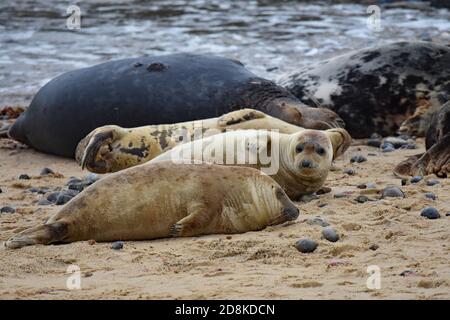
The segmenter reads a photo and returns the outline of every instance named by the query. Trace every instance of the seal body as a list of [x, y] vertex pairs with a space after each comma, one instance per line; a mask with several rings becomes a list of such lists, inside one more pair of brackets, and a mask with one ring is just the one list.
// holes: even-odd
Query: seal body
[[297, 199], [304, 195], [313, 193], [323, 185], [330, 169], [332, 161], [335, 157], [343, 153], [350, 146], [351, 138], [343, 128], [322, 131], [305, 129], [294, 134], [284, 134], [262, 130], [245, 130], [228, 132], [180, 145], [162, 154], [148, 163], [153, 163], [170, 160], [175, 163], [190, 163], [194, 161], [202, 161], [224, 165], [234, 165], [253, 167], [261, 170], [276, 180], [291, 199]]
[[150, 56], [112, 61], [94, 66], [65, 73], [46, 84], [34, 97], [28, 109], [15, 123], [8, 132], [11, 137], [44, 152], [70, 157], [74, 156], [76, 146], [81, 139], [96, 128], [105, 125], [116, 125], [124, 127], [136, 127], [145, 125], [177, 123], [220, 116], [228, 112], [244, 108], [253, 108], [297, 125], [321, 129], [331, 116], [335, 122], [336, 114], [312, 111], [301, 103], [285, 89], [268, 80], [258, 77], [249, 71], [238, 61], [210, 55], [182, 54], [160, 56]]
[[441, 107], [438, 111], [433, 114], [430, 126], [426, 133], [426, 152], [423, 154], [414, 155], [403, 161], [394, 168], [394, 174], [400, 177], [435, 174], [440, 177], [450, 177], [450, 101]]
[[123, 128], [113, 125], [104, 126], [94, 130], [78, 143], [75, 158], [80, 165], [92, 172], [101, 173], [114, 172], [146, 162], [177, 145], [210, 136], [230, 130], [249, 129], [259, 129], [276, 130], [281, 133], [293, 133], [304, 129], [270, 116], [260, 111], [249, 109], [244, 109], [228, 113], [220, 117], [174, 124], [145, 126], [134, 128]]
[[430, 123], [432, 114], [450, 98], [450, 47], [429, 42], [398, 42], [390, 44], [355, 51], [305, 67], [296, 72], [281, 79], [279, 83], [287, 88], [303, 102], [310, 105], [319, 104], [336, 112], [346, 122], [346, 128], [353, 138], [367, 138], [372, 134], [391, 135], [399, 131], [418, 136], [423, 136]]
[[268, 225], [280, 223], [298, 218], [299, 211], [276, 182], [269, 177], [254, 169], [241, 167], [229, 167], [206, 164], [178, 165], [168, 162], [139, 166], [112, 174], [100, 180], [86, 189], [70, 201], [57, 213], [44, 224], [24, 231], [10, 238], [6, 243], [7, 248], [16, 248], [41, 243], [70, 242], [93, 239], [97, 241], [132, 240], [143, 240], [175, 236], [190, 236], [219, 233], [239, 233], [263, 229]]

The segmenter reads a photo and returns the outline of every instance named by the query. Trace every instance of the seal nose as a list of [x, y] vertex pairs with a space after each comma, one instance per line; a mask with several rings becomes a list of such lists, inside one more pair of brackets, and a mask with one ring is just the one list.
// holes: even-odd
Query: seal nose
[[309, 160], [303, 159], [300, 164], [301, 167], [304, 168], [313, 168], [313, 165], [311, 161]]
[[284, 213], [282, 214], [286, 216], [288, 220], [295, 220], [299, 215], [299, 210], [297, 207], [293, 206], [289, 206], [289, 207], [284, 208], [282, 212]]

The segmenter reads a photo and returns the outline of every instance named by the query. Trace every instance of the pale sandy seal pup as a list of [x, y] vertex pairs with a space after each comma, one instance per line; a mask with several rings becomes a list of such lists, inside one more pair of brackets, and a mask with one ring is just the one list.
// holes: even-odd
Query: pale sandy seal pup
[[430, 126], [427, 131], [426, 138], [426, 152], [422, 154], [414, 155], [403, 161], [394, 168], [394, 174], [403, 178], [410, 176], [435, 174], [440, 177], [450, 177], [450, 101], [441, 107], [441, 109], [433, 115]]
[[345, 129], [340, 128], [323, 131], [305, 129], [292, 134], [285, 134], [261, 130], [245, 130], [228, 132], [180, 145], [164, 153], [149, 162], [152, 163], [168, 160], [187, 163], [193, 160], [202, 161], [225, 165], [239, 165], [253, 167], [261, 170], [274, 178], [286, 192], [291, 199], [297, 199], [304, 195], [314, 193], [323, 185], [330, 169], [332, 160], [343, 153], [351, 145], [351, 138]]
[[80, 165], [92, 172], [101, 173], [114, 172], [146, 162], [179, 144], [189, 142], [196, 139], [210, 136], [230, 130], [245, 129], [266, 129], [277, 130], [282, 133], [293, 133], [304, 129], [270, 116], [260, 111], [249, 109], [243, 109], [228, 113], [220, 117], [195, 121], [164, 125], [152, 125], [133, 128], [124, 128], [114, 125], [99, 127], [86, 136], [77, 146], [75, 158]]
[[424, 136], [432, 115], [444, 103], [450, 99], [450, 46], [429, 42], [414, 41], [412, 42], [398, 42], [352, 51], [346, 54], [303, 67], [280, 80], [280, 84], [284, 86], [303, 102], [311, 106], [318, 104], [335, 112], [345, 121], [347, 130], [353, 138], [367, 138], [375, 132], [386, 137], [399, 131], [404, 134]]
[[177, 165], [170, 162], [161, 162], [156, 164], [148, 164], [127, 169], [107, 176], [86, 189], [74, 198], [44, 224], [24, 231], [7, 240], [5, 244], [7, 248], [18, 248], [29, 245], [40, 244], [62, 243], [93, 239], [97, 241], [132, 240], [144, 240], [174, 236], [191, 236], [220, 233], [240, 233], [262, 229], [269, 225], [277, 224], [296, 219], [299, 213], [298, 208], [293, 204], [279, 185], [271, 178], [252, 168], [222, 166], [207, 164]]

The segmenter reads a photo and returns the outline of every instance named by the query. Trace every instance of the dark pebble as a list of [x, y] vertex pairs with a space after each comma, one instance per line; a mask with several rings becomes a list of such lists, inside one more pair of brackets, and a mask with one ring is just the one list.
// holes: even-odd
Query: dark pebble
[[369, 153], [366, 155], [371, 156], [378, 156], [378, 154], [374, 153]]
[[401, 180], [401, 185], [404, 186], [408, 184], [409, 180], [405, 178], [404, 178], [402, 179]]
[[448, 212], [447, 211], [446, 216], [450, 216], [450, 212]]
[[423, 178], [422, 176], [414, 176], [414, 177], [410, 179], [411, 183], [416, 183], [420, 182]]
[[0, 189], [0, 193], [2, 193], [3, 192], [1, 188]]
[[379, 148], [381, 144], [381, 140], [379, 139], [368, 139], [367, 144], [369, 146], [375, 147]]
[[354, 175], [355, 171], [352, 169], [347, 168], [343, 170], [344, 173], [350, 175]]
[[335, 242], [339, 240], [339, 236], [336, 231], [331, 227], [325, 227], [324, 229], [323, 227], [322, 233], [323, 237], [327, 240], [331, 242]]
[[440, 218], [440, 214], [439, 214], [438, 210], [433, 207], [425, 207], [421, 212], [421, 216], [425, 217], [429, 219], [436, 219]]
[[431, 193], [425, 193], [425, 197], [432, 200], [436, 200], [436, 198], [437, 198], [435, 194]]
[[400, 148], [408, 143], [406, 140], [396, 137], [388, 137], [384, 139], [383, 144], [389, 144], [391, 145], [396, 149]]
[[65, 204], [70, 201], [73, 197], [68, 194], [62, 193], [60, 193], [57, 198], [55, 204], [57, 205], [61, 205]]
[[380, 247], [376, 244], [372, 244], [369, 248], [369, 249], [374, 251], [378, 249]]
[[0, 209], [0, 213], [14, 213], [15, 211], [15, 209], [9, 206], [5, 206]]
[[318, 206], [320, 208], [324, 207], [328, 205], [328, 203], [319, 203]]
[[19, 177], [19, 179], [27, 180], [31, 179], [29, 175], [25, 174], [21, 174]]
[[321, 217], [315, 217], [313, 218], [309, 218], [307, 221], [308, 224], [311, 225], [318, 225], [322, 227], [326, 227], [330, 225], [326, 220]]
[[361, 195], [357, 197], [356, 200], [359, 203], [364, 203], [368, 201], [369, 200], [367, 196]]
[[367, 187], [367, 185], [365, 184], [361, 184], [356, 187], [359, 189], [366, 189]]
[[114, 242], [111, 246], [111, 249], [118, 250], [122, 249], [124, 245], [124, 242], [120, 241], [118, 241]]
[[352, 163], [356, 162], [359, 163], [367, 161], [367, 160], [364, 156], [360, 155], [356, 155], [354, 156], [350, 159], [351, 164]]
[[317, 242], [313, 240], [308, 238], [304, 238], [296, 242], [295, 246], [297, 250], [303, 253], [309, 253], [314, 252], [318, 245]]
[[51, 194], [47, 196], [47, 200], [53, 203], [56, 202], [57, 199], [60, 193], [61, 192], [55, 192], [51, 193]]
[[386, 187], [382, 192], [382, 198], [391, 197], [399, 197], [404, 198], [405, 196], [402, 190], [399, 188], [395, 186], [388, 186], [390, 187]]
[[395, 147], [391, 144], [389, 143], [385, 143], [381, 145], [382, 152], [390, 152], [395, 151]]
[[343, 193], [338, 193], [334, 195], [334, 198], [343, 198], [347, 197], [347, 194]]
[[407, 276], [411, 276], [415, 274], [415, 272], [411, 270], [406, 270], [402, 272], [401, 271], [400, 276], [406, 277]]
[[48, 200], [44, 198], [42, 200], [41, 198], [38, 202], [38, 205], [43, 205], [41, 206], [50, 205], [53, 203]]
[[432, 179], [434, 180], [430, 180], [426, 181], [426, 185], [429, 186], [433, 186], [440, 183], [438, 180]]
[[40, 175], [46, 175], [54, 173], [54, 171], [52, 169], [48, 168], [43, 168], [40, 173]]

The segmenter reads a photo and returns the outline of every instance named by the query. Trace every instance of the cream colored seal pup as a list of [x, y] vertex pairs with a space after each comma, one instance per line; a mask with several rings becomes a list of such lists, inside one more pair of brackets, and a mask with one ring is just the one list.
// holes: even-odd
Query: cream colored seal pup
[[230, 130], [257, 129], [266, 129], [277, 130], [282, 133], [293, 133], [304, 129], [270, 116], [260, 111], [249, 109], [243, 109], [228, 113], [220, 117], [202, 120], [166, 125], [154, 125], [131, 128], [124, 128], [114, 125], [110, 125], [97, 128], [80, 141], [77, 147], [75, 158], [80, 165], [92, 172], [101, 173], [114, 172], [146, 162], [177, 145]]
[[205, 234], [228, 233], [240, 233], [262, 229], [269, 225], [277, 224], [296, 219], [299, 213], [298, 208], [293, 204], [279, 185], [271, 178], [252, 168], [213, 165], [209, 164], [189, 164], [179, 165], [168, 162], [161, 162], [154, 164], [147, 164], [131, 168], [109, 175], [87, 188], [69, 202], [44, 224], [24, 231], [10, 238], [5, 244], [7, 248], [18, 248], [29, 245], [73, 242], [92, 239], [99, 241], [132, 240], [144, 240], [174, 236], [193, 236]]
[[297, 199], [302, 196], [316, 192], [324, 183], [334, 158], [340, 155], [350, 146], [351, 138], [346, 130], [340, 128], [323, 131], [305, 129], [292, 134], [277, 133], [264, 130], [246, 130], [227, 132], [178, 146], [153, 159], [149, 163], [155, 163], [159, 161], [171, 160], [175, 163], [188, 163], [193, 160], [226, 165], [240, 165], [256, 168], [273, 177], [285, 191], [291, 199]]

